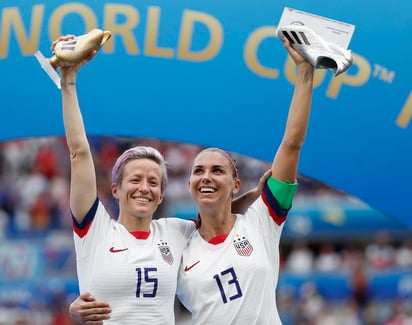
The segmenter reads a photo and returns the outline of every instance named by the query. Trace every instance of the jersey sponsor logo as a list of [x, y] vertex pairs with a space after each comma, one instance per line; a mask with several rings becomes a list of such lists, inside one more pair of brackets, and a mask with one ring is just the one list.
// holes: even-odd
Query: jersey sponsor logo
[[112, 253], [116, 253], [121, 252], [128, 250], [128, 248], [118, 249], [113, 248], [115, 247], [111, 247], [109, 251]]
[[253, 247], [250, 243], [247, 238], [243, 237], [239, 237], [233, 241], [233, 244], [238, 254], [242, 256], [249, 256], [251, 255], [253, 251]]
[[200, 263], [200, 260], [198, 261], [193, 264], [189, 266], [186, 265], [184, 269], [184, 272], [188, 272], [190, 270], [199, 263]]
[[174, 259], [170, 248], [166, 241], [160, 241], [158, 244], [159, 250], [164, 261], [170, 265], [173, 263]]

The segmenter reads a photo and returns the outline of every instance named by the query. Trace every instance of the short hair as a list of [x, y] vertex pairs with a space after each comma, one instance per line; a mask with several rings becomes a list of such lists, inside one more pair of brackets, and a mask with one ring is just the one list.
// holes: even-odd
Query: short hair
[[124, 167], [126, 164], [132, 160], [139, 159], [149, 159], [153, 161], [158, 164], [161, 172], [161, 193], [163, 194], [166, 190], [168, 182], [167, 169], [165, 160], [162, 154], [156, 149], [152, 147], [142, 146], [136, 146], [131, 148], [124, 151], [117, 159], [113, 167], [112, 172], [112, 183], [120, 186], [122, 180]]

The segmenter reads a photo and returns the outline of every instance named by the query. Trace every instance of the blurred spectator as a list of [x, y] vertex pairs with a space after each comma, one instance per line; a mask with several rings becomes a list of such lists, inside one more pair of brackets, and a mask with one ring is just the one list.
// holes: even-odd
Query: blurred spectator
[[5, 240], [7, 236], [7, 232], [9, 221], [8, 217], [5, 211], [0, 208], [0, 243], [4, 240]]
[[99, 166], [97, 167], [105, 173], [107, 172], [111, 172], [113, 166], [117, 158], [120, 154], [119, 145], [115, 138], [109, 137], [101, 137], [99, 142], [99, 146], [95, 148], [95, 164]]
[[280, 316], [283, 325], [292, 325], [296, 324], [296, 316], [298, 312], [298, 307], [295, 300], [294, 293], [292, 290], [278, 290], [277, 295], [277, 303]]
[[351, 243], [347, 243], [343, 248], [341, 252], [341, 260], [342, 270], [347, 271], [351, 271], [359, 267], [359, 265], [363, 265], [364, 263], [364, 248], [362, 247], [358, 247], [355, 245]]
[[52, 219], [53, 215], [52, 212], [52, 208], [50, 200], [50, 196], [46, 193], [41, 193], [37, 195], [28, 210], [30, 216], [31, 228], [32, 231], [41, 231], [50, 230], [52, 225]]
[[52, 222], [64, 229], [71, 231], [71, 214], [69, 204], [69, 178], [64, 169], [60, 167], [56, 172], [55, 176], [50, 180], [49, 189], [50, 201], [52, 202], [55, 214], [53, 217], [59, 220]]
[[69, 325], [73, 323], [67, 311], [68, 311], [69, 307], [69, 303], [66, 301], [66, 297], [65, 292], [60, 291], [55, 293], [54, 294], [50, 303], [52, 316], [51, 325]]
[[383, 230], [377, 233], [375, 237], [375, 241], [367, 246], [365, 252], [368, 264], [372, 269], [377, 270], [384, 270], [394, 265], [394, 260], [395, 252], [394, 248], [391, 244], [391, 240], [390, 235], [387, 231]]
[[328, 243], [322, 243], [319, 254], [318, 255], [315, 260], [315, 268], [317, 271], [324, 272], [333, 272], [339, 270], [341, 266], [341, 259], [340, 255], [336, 252], [335, 251], [332, 243], [326, 242]]
[[398, 301], [397, 301], [393, 303], [392, 307], [391, 314], [388, 319], [386, 319], [383, 323], [383, 325], [407, 325], [407, 322], [410, 322], [411, 319], [407, 316], [404, 311], [404, 307], [402, 303]]
[[26, 231], [31, 230], [33, 226], [37, 226], [36, 221], [31, 219], [30, 213], [32, 208], [36, 210], [35, 206], [38, 202], [39, 197], [47, 193], [49, 183], [46, 177], [38, 171], [37, 166], [30, 166], [28, 172], [28, 173], [19, 178], [15, 184], [15, 193], [17, 193], [19, 200], [18, 198], [16, 209], [17, 212], [16, 217], [16, 224], [19, 230]]
[[43, 174], [46, 178], [50, 179], [54, 177], [57, 169], [57, 156], [55, 148], [52, 146], [52, 142], [47, 144], [39, 148], [36, 154], [34, 163], [38, 168], [39, 173]]
[[18, 140], [2, 143], [3, 161], [2, 166], [1, 164], [3, 175], [1, 176], [6, 178], [6, 179], [15, 177], [17, 175], [24, 174], [28, 167], [28, 166], [32, 165], [32, 161], [31, 157], [34, 150], [28, 149], [31, 147], [30, 140], [26, 141]]
[[[340, 325], [340, 322], [338, 316], [335, 312], [332, 306], [327, 304], [324, 304], [318, 314], [314, 322], [314, 324], [319, 325]], [[350, 324], [345, 322], [344, 325], [348, 325]]]
[[317, 324], [317, 321], [322, 311], [324, 311], [325, 305], [325, 301], [319, 293], [316, 284], [312, 282], [307, 282], [301, 286], [301, 305], [302, 309], [301, 310], [303, 318], [310, 323], [307, 324]]
[[412, 239], [408, 239], [400, 245], [396, 252], [395, 260], [396, 262], [396, 266], [400, 267], [401, 268], [412, 268]]
[[369, 301], [369, 281], [366, 273], [362, 264], [358, 264], [349, 274], [349, 285], [354, 301], [362, 308], [366, 306]]
[[338, 316], [339, 318], [339, 324], [350, 325], [364, 325], [360, 316], [359, 309], [359, 307], [355, 299], [350, 298], [345, 301], [343, 306], [339, 310]]
[[311, 272], [313, 269], [314, 261], [314, 257], [313, 253], [309, 248], [306, 242], [302, 240], [298, 240], [293, 243], [292, 250], [288, 256], [286, 262], [286, 269], [293, 273], [300, 274], [305, 274]]
[[379, 306], [375, 304], [368, 304], [364, 309], [360, 311], [360, 315], [362, 320], [362, 325], [380, 325], [381, 321], [380, 323], [378, 315], [377, 310]]

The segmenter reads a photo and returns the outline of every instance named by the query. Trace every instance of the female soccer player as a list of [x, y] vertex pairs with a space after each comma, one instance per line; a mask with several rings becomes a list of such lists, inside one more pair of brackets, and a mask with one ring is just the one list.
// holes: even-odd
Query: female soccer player
[[[119, 204], [119, 214], [117, 220], [112, 219], [97, 195], [97, 184], [94, 164], [83, 121], [76, 90], [76, 79], [78, 70], [95, 55], [97, 51], [93, 51], [89, 57], [74, 65], [60, 65], [63, 118], [71, 165], [70, 206], [72, 214], [78, 278], [81, 293], [92, 292], [99, 301], [106, 301], [103, 310], [112, 314], [103, 314], [101, 319], [109, 319], [106, 323], [119, 324], [174, 324], [174, 303], [176, 292], [177, 275], [183, 249], [195, 227], [195, 222], [174, 218], [163, 218], [152, 220], [154, 213], [163, 200], [167, 184], [167, 174], [164, 158], [156, 149], [149, 147], [136, 147], [128, 149], [118, 158], [112, 171], [112, 194]], [[251, 192], [241, 199], [242, 204], [249, 205], [257, 196]], [[52, 51], [58, 41], [72, 39], [71, 35], [58, 38], [52, 45]], [[247, 202], [244, 197], [248, 197], [252, 201]]]
[[209, 148], [200, 152], [194, 160], [189, 183], [190, 192], [197, 204], [200, 219], [198, 228], [193, 234], [183, 253], [182, 264], [179, 273], [177, 295], [185, 307], [192, 313], [192, 324], [281, 324], [276, 305], [275, 292], [279, 275], [279, 243], [283, 226], [297, 188], [297, 170], [300, 151], [306, 135], [312, 98], [314, 67], [284, 41], [285, 47], [297, 66], [297, 79], [283, 138], [274, 158], [271, 169], [271, 176], [268, 180], [259, 199], [254, 202], [244, 215], [234, 214], [231, 209], [231, 197], [239, 191], [240, 182], [234, 160], [224, 151], [216, 148]]

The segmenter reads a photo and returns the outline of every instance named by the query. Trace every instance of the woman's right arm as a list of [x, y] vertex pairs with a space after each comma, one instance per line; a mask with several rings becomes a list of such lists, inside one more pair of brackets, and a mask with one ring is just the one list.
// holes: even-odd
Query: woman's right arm
[[[74, 66], [61, 66], [60, 68], [63, 114], [63, 119], [67, 143], [70, 155], [71, 169], [70, 196], [70, 208], [75, 218], [78, 222], [82, 222], [86, 214], [92, 206], [96, 199], [97, 195], [97, 190], [95, 170], [93, 159], [86, 133], [78, 100], [76, 85], [76, 79], [78, 70], [86, 63], [92, 59], [96, 52], [94, 50], [89, 57]], [[52, 44], [52, 50], [58, 40], [67, 40], [74, 36], [61, 37]]]

